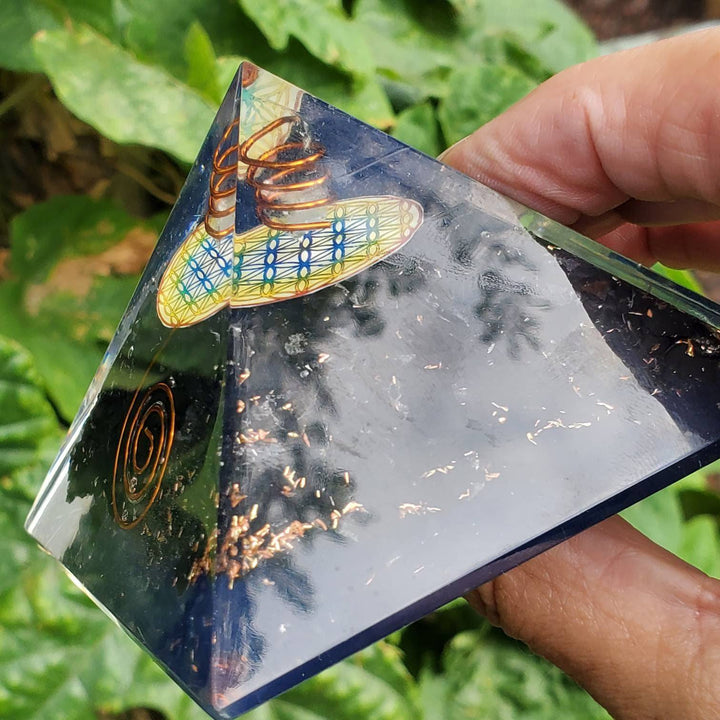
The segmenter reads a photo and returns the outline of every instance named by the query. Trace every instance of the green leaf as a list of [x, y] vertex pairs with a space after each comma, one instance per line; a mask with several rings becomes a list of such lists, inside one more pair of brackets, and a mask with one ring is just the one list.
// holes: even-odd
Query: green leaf
[[[558, 718], [581, 718], [585, 720], [610, 720], [610, 716], [586, 693], [559, 670], [518, 643], [510, 640], [497, 631], [471, 631], [456, 635], [443, 656], [446, 683], [441, 684], [438, 677], [426, 669], [421, 675], [421, 697], [427, 698], [432, 694], [432, 708], [442, 708], [440, 718], [482, 718], [486, 720], [554, 720]], [[435, 714], [425, 714], [428, 719], [438, 720]]]
[[439, 154], [441, 147], [434, 107], [427, 102], [406, 109], [398, 115], [395, 127], [392, 133], [394, 137], [419, 150], [433, 157]]
[[358, 653], [351, 658], [327, 669], [322, 673], [284, 694], [274, 704], [274, 716], [280, 720], [359, 720], [414, 720], [419, 714], [416, 698], [414, 682], [404, 666], [398, 649], [388, 643], [380, 642]]
[[510, 34], [529, 53], [535, 56], [550, 72], [555, 73], [571, 65], [585, 61], [597, 54], [597, 47], [591, 31], [568, 7], [558, 0], [544, 0], [537, 2], [522, 0], [450, 0], [458, 11], [462, 22], [470, 23], [480, 17], [482, 21], [482, 32], [487, 35], [496, 35]]
[[91, 380], [101, 361], [112, 332], [119, 321], [137, 283], [137, 276], [102, 278], [94, 280], [88, 294], [80, 298], [61, 292], [48, 294], [37, 307], [27, 312], [25, 288], [17, 281], [0, 282], [0, 333], [17, 338], [32, 352], [48, 393], [66, 423], [73, 418]]
[[448, 686], [443, 674], [437, 673], [426, 667], [421, 670], [418, 678], [419, 696], [420, 706], [424, 709], [421, 717], [427, 720], [457, 720], [451, 715], [452, 709], [448, 701]]
[[670, 280], [699, 294], [704, 295], [704, 290], [694, 275], [692, 271], [666, 267], [660, 263], [656, 263], [652, 269]]
[[94, 200], [87, 196], [57, 196], [47, 201], [36, 204], [14, 217], [10, 225], [11, 247], [11, 270], [23, 283], [44, 281], [62, 258], [96, 254], [122, 241], [132, 229], [137, 226], [137, 221], [112, 202], [105, 200]]
[[449, 71], [458, 62], [460, 53], [465, 51], [458, 41], [460, 34], [455, 22], [452, 11], [446, 3], [438, 1], [431, 5], [419, 4], [411, 0], [358, 0], [353, 9], [353, 16], [360, 32], [378, 40], [373, 43], [373, 57], [376, 65], [386, 79], [409, 85], [419, 93], [418, 100], [430, 96], [440, 97], [445, 93], [444, 84]]
[[58, 424], [52, 408], [45, 397], [40, 377], [28, 352], [15, 342], [0, 335], [0, 406], [2, 410], [0, 417], [0, 476], [4, 476], [34, 462], [43, 439], [52, 433]]
[[517, 69], [509, 65], [477, 64], [458, 68], [450, 77], [447, 96], [441, 101], [438, 112], [439, 120], [447, 141], [450, 145], [471, 133], [481, 125], [487, 122], [532, 90], [536, 86], [533, 81]]
[[419, 676], [427, 665], [435, 670], [439, 665], [440, 655], [452, 640], [459, 632], [487, 627], [487, 623], [463, 598], [459, 598], [415, 623], [405, 628], [398, 643], [403, 652], [405, 663], [414, 675]]
[[498, 58], [499, 60], [515, 67], [534, 81], [538, 83], [544, 82], [553, 74], [542, 62], [535, 54], [520, 42], [510, 33], [500, 36], [500, 44], [498, 50]]
[[354, 80], [338, 70], [323, 63], [311, 55], [298, 43], [291, 40], [287, 52], [278, 54], [262, 63], [256, 58], [250, 57], [268, 70], [365, 122], [386, 129], [394, 124], [394, 113], [382, 86], [372, 77], [359, 78]]
[[374, 68], [373, 55], [365, 35], [356, 28], [345, 13], [341, 0], [276, 0], [272, 2], [259, 2], [255, 0], [238, 0], [240, 5], [249, 17], [255, 22], [270, 44], [277, 51], [287, 50], [290, 37], [296, 38], [316, 57], [325, 63], [362, 74], [369, 74]]
[[677, 554], [684, 560], [712, 577], [720, 578], [720, 539], [717, 519], [706, 515], [694, 517], [685, 523], [682, 541]]
[[[54, 417], [53, 428], [39, 439], [36, 452], [31, 464], [26, 465], [15, 470], [10, 475], [0, 478], [0, 486], [5, 496], [19, 501], [25, 507], [24, 503], [31, 502], [37, 493], [39, 482], [55, 458], [66, 434]], [[8, 578], [10, 585], [14, 582], [13, 578]]]
[[97, 367], [128, 302], [157, 237], [159, 223], [154, 221], [139, 222], [108, 201], [96, 201], [86, 197], [59, 197], [34, 206], [15, 218], [11, 226], [11, 267], [17, 278], [0, 283], [0, 333], [16, 338], [32, 352], [49, 395], [66, 421], [71, 420]]
[[213, 118], [215, 108], [192, 89], [173, 78], [163, 70], [141, 63], [129, 53], [89, 28], [83, 26], [75, 31], [58, 30], [38, 33], [33, 41], [36, 55], [60, 99], [72, 112], [117, 143], [137, 143], [165, 150], [181, 160], [192, 162]]
[[44, 0], [45, 4], [53, 8], [64, 25], [79, 24], [87, 24], [114, 42], [119, 41], [118, 16], [122, 14], [122, 5], [115, 0], [63, 0], [59, 2], [55, 0]]
[[218, 79], [218, 66], [212, 42], [200, 23], [194, 22], [189, 29], [185, 41], [185, 54], [188, 66], [187, 84], [200, 92], [211, 102], [219, 105], [222, 99], [225, 88], [220, 86]]
[[29, 0], [4, 0], [2, 10], [2, 22], [0, 22], [0, 66], [11, 70], [36, 72], [40, 70], [41, 66], [34, 54], [31, 42], [33, 35], [39, 30], [56, 28], [58, 24], [53, 14], [40, 3]]
[[[67, 579], [57, 562], [40, 551], [25, 533], [22, 525], [30, 505], [0, 486], [0, 648], [0, 716], [5, 720], [96, 720], [99, 712], [119, 712], [135, 707], [150, 707], [165, 713], [170, 720], [200, 720], [206, 717], [158, 667]], [[33, 469], [36, 488], [44, 472], [44, 465]]]
[[0, 66], [13, 70], [37, 72], [43, 69], [42, 64], [36, 58], [32, 44], [33, 35], [41, 31], [55, 30], [74, 23], [86, 23], [113, 40], [118, 40], [118, 35], [115, 9], [119, 6], [111, 0], [64, 0], [60, 3], [53, 0], [4, 0], [2, 8], [2, 23], [0, 23]]
[[415, 681], [404, 664], [402, 652], [395, 644], [382, 640], [349, 658], [345, 663], [361, 667], [366, 672], [371, 673], [374, 677], [379, 678], [405, 700], [408, 709], [413, 710], [416, 697]]
[[621, 514], [637, 529], [656, 543], [673, 553], [677, 554], [683, 542], [684, 526], [682, 508], [679, 500], [678, 489], [674, 486], [670, 486], [656, 493], [627, 509]]
[[427, 97], [444, 98], [448, 92], [448, 76], [453, 70], [481, 65], [512, 67], [533, 81], [539, 83], [564, 66], [584, 60], [596, 53], [595, 43], [588, 29], [570, 12], [554, 0], [545, 0], [529, 4], [521, 0], [512, 0], [508, 3], [485, 0], [457, 0], [429, 5], [412, 0], [358, 0], [354, 8], [354, 19], [369, 36], [378, 39], [374, 46], [374, 60], [386, 83], [396, 105], [415, 104]]
[[[242, 12], [236, 0], [184, 0], [180, 3], [175, 0], [153, 0], [152, 12], [148, 12], [148, 0], [124, 0], [123, 6], [127, 16], [124, 33], [124, 45], [142, 61], [165, 69], [178, 79], [185, 80], [188, 70], [185, 43], [191, 27], [196, 21], [205, 30], [217, 55], [242, 55], [259, 48], [267, 49], [267, 44], [261, 34], [253, 24]], [[225, 90], [227, 85], [221, 84], [221, 90]]]
[[658, 492], [624, 511], [623, 516], [653, 541], [703, 571], [714, 576], [720, 576], [720, 536], [718, 530], [718, 519], [720, 512], [720, 499], [717, 494], [702, 487], [706, 468]]
[[[134, 707], [147, 707], [163, 712], [169, 720], [199, 720], [206, 717], [163, 672], [69, 582], [55, 561], [39, 551], [21, 527], [29, 505], [0, 485], [0, 648], [0, 716], [7, 720], [95, 720], [99, 712], [118, 713]], [[382, 642], [329, 669], [246, 716], [250, 720], [410, 720], [419, 717], [414, 684], [396, 647]], [[44, 468], [35, 468], [33, 486], [38, 486]]]
[[[395, 116], [387, 96], [381, 85], [371, 77], [356, 80], [350, 92], [335, 96], [333, 104], [353, 116], [383, 130], [389, 130], [395, 123]], [[328, 93], [328, 98], [333, 96]]]
[[242, 56], [232, 55], [228, 56], [217, 57], [216, 68], [219, 86], [223, 88], [228, 88], [233, 80], [238, 70], [240, 65], [246, 58]]
[[[354, 81], [345, 74], [320, 62], [295, 41], [291, 41], [288, 51], [261, 62], [258, 58], [249, 58], [268, 70], [327, 102], [340, 108], [363, 121], [381, 128], [387, 129], [395, 124], [395, 116], [387, 96], [382, 87], [374, 78], [359, 78]], [[229, 85], [241, 62], [247, 58], [239, 56], [218, 57], [218, 72], [222, 85]]]
[[448, 91], [447, 80], [450, 72], [458, 68], [473, 68], [479, 64], [511, 66], [535, 82], [541, 82], [562, 66], [583, 60], [597, 52], [591, 34], [578, 19], [553, 0], [547, 0], [531, 4], [517, 2], [503, 3], [480, 0], [457, 0], [451, 5], [445, 2], [434, 3], [430, 6], [414, 0], [358, 0], [354, 9], [354, 18], [370, 36], [381, 39], [374, 45], [374, 60], [387, 83], [394, 101], [416, 103], [427, 97], [444, 98]]
[[457, 597], [439, 608], [435, 611], [434, 615], [440, 615], [448, 613], [464, 612], [468, 605], [466, 600], [462, 597]]

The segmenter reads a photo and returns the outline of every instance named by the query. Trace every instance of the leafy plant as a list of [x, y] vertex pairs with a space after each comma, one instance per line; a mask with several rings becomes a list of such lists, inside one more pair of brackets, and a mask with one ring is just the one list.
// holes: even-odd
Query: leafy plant
[[[9, 159], [0, 169], [0, 345], [0, 716], [9, 720], [106, 718], [147, 707], [171, 720], [203, 717], [202, 712], [68, 581], [56, 562], [38, 552], [21, 527], [32, 499], [110, 339], [166, 215], [239, 62], [245, 57], [432, 155], [497, 114], [554, 72], [595, 54], [591, 33], [558, 0], [438, 0], [432, 4], [416, 0], [155, 0], [150, 7], [140, 0], [4, 0], [0, 37], [0, 83], [6, 95], [0, 113]], [[255, 720], [503, 718], [602, 718], [606, 714], [556, 669], [489, 628], [460, 601], [319, 675], [248, 715]], [[702, 473], [629, 512], [632, 520], [708, 571], [718, 572], [717, 496]]]

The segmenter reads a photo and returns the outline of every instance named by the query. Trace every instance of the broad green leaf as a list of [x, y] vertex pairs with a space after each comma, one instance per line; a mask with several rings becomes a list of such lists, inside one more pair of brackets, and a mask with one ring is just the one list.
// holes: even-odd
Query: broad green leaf
[[397, 646], [384, 640], [382, 640], [355, 655], [347, 660], [346, 664], [355, 665], [376, 677], [381, 679], [405, 700], [408, 708], [412, 709], [416, 700], [416, 694], [415, 680], [409, 672], [403, 661], [403, 653]]
[[248, 58], [240, 56], [231, 55], [217, 58], [216, 70], [219, 84], [221, 88], [229, 88], [238, 70], [241, 63]]
[[[546, 661], [534, 655], [522, 645], [506, 638], [498, 632], [469, 631], [456, 635], [444, 654], [445, 683], [438, 683], [438, 676], [426, 671], [421, 674], [421, 697], [426, 698], [432, 693], [431, 708], [443, 708], [440, 720], [460, 718], [481, 718], [485, 720], [555, 720], [559, 718], [590, 720], [610, 720], [610, 716], [586, 693], [559, 670]], [[426, 714], [427, 720], [439, 720], [435, 714]]]
[[112, 202], [104, 200], [94, 200], [86, 196], [57, 196], [47, 201], [36, 204], [14, 217], [10, 225], [11, 247], [11, 270], [24, 283], [44, 281], [60, 260], [66, 257], [98, 254], [120, 242], [138, 225], [137, 221]]
[[11, 70], [37, 72], [43, 69], [34, 52], [32, 44], [33, 36], [40, 31], [56, 30], [72, 22], [87, 23], [108, 37], [116, 39], [117, 35], [113, 0], [64, 0], [60, 3], [53, 0], [3, 0], [0, 27], [0, 66]]
[[429, 102], [408, 108], [399, 114], [392, 135], [403, 142], [433, 157], [439, 154], [441, 147], [434, 108]]
[[31, 464], [36, 460], [38, 449], [44, 438], [52, 433], [58, 424], [53, 411], [45, 396], [41, 379], [29, 353], [13, 340], [0, 336], [0, 422], [0, 477]]
[[690, 489], [703, 489], [713, 485], [717, 485], [720, 478], [720, 460], [716, 460], [682, 479], [675, 484], [679, 491]]
[[440, 103], [438, 114], [441, 126], [448, 144], [456, 142], [499, 114], [534, 88], [536, 83], [511, 65], [493, 65], [480, 63], [475, 65], [460, 67], [450, 76], [448, 94]]
[[395, 123], [395, 116], [387, 96], [380, 84], [373, 78], [367, 77], [355, 81], [350, 92], [341, 94], [334, 98], [334, 102], [327, 100], [351, 115], [383, 130], [388, 131]]
[[479, 17], [482, 21], [482, 32], [487, 35], [500, 34], [511, 34], [551, 72], [555, 73], [571, 65], [585, 61], [597, 53], [597, 47], [591, 31], [568, 7], [558, 0], [544, 0], [536, 2], [520, 0], [450, 0], [460, 14], [460, 22], [476, 22]]
[[[298, 43], [291, 40], [287, 51], [264, 63], [266, 69], [331, 104], [370, 124], [386, 129], [394, 125], [394, 114], [386, 94], [380, 84], [373, 78], [367, 77], [354, 80], [336, 69], [324, 64], [311, 55]], [[256, 57], [249, 58], [263, 65]]]
[[[10, 474], [0, 478], [0, 485], [6, 497], [11, 497], [23, 504], [32, 501], [37, 493], [39, 481], [45, 474], [55, 458], [66, 434], [65, 430], [61, 427], [55, 417], [52, 429], [38, 440], [38, 445], [32, 463], [15, 470]], [[11, 585], [14, 581], [12, 578], [8, 578]]]
[[358, 653], [351, 658], [327, 669], [322, 673], [286, 693], [275, 703], [273, 718], [280, 720], [374, 720], [415, 720], [419, 714], [414, 683], [403, 663], [397, 648], [385, 642], [381, 642]]
[[398, 645], [402, 650], [405, 663], [414, 676], [418, 676], [427, 668], [437, 669], [441, 653], [458, 633], [474, 629], [481, 629], [487, 627], [487, 621], [462, 598], [456, 600], [444, 606], [417, 622], [403, 629]]
[[420, 717], [424, 720], [456, 720], [455, 716], [451, 715], [452, 708], [448, 701], [448, 686], [444, 674], [435, 672], [428, 667], [423, 667], [420, 672], [418, 678], [419, 702], [423, 711]]
[[0, 66], [17, 71], [39, 72], [43, 69], [42, 64], [36, 58], [32, 44], [33, 36], [40, 31], [57, 30], [75, 23], [86, 23], [105, 36], [115, 41], [119, 39], [119, 19], [117, 15], [122, 13], [121, 4], [112, 0], [63, 0], [59, 2], [52, 0], [3, 0], [0, 27]]
[[212, 42], [207, 33], [199, 22], [194, 22], [189, 28], [184, 44], [188, 70], [187, 82], [189, 86], [197, 90], [212, 103], [219, 105], [222, 99], [224, 89], [219, 84], [217, 62]]
[[137, 143], [162, 149], [187, 163], [192, 161], [213, 119], [215, 108], [193, 90], [172, 77], [163, 70], [139, 62], [134, 56], [87, 27], [82, 27], [72, 32], [64, 30], [41, 32], [34, 38], [34, 49], [43, 69], [48, 75], [59, 98], [72, 112], [111, 139], [120, 143]]
[[[99, 712], [116, 713], [135, 707], [146, 707], [164, 712], [168, 720], [199, 720], [206, 717], [159, 669], [65, 578], [56, 562], [39, 551], [23, 531], [22, 523], [30, 505], [0, 487], [0, 645], [4, 650], [0, 662], [0, 716], [7, 720], [94, 720]], [[415, 686], [396, 647], [380, 642], [247, 715], [249, 720], [413, 720], [421, 715], [415, 698]], [[36, 473], [36, 486], [42, 474], [42, 469]]]
[[675, 485], [684, 517], [687, 521], [698, 515], [710, 515], [720, 520], [720, 486], [717, 482], [720, 478], [720, 461], [715, 461], [679, 481]]
[[[658, 492], [624, 511], [622, 515], [639, 530], [656, 543], [707, 573], [716, 576], [720, 576], [720, 536], [718, 530], [718, 514], [720, 510], [720, 497], [701, 486], [704, 470], [685, 479]], [[690, 519], [684, 520], [684, 515]]]
[[[23, 522], [30, 504], [0, 486], [0, 648], [0, 716], [5, 720], [95, 720], [100, 712], [119, 712], [135, 707], [148, 707], [164, 712], [169, 720], [201, 720], [206, 717], [155, 664], [68, 580], [57, 562], [40, 551], [23, 530]], [[46, 468], [39, 466], [34, 470], [36, 487]]]
[[350, 20], [345, 13], [341, 0], [276, 0], [272, 2], [259, 2], [255, 0], [237, 0], [246, 13], [257, 25], [273, 48], [278, 51], [286, 50], [291, 37], [296, 38], [318, 59], [329, 65], [335, 65], [346, 70], [366, 74], [374, 69], [373, 53], [368, 39]]
[[498, 36], [496, 61], [511, 65], [536, 82], [540, 83], [546, 80], [553, 74], [534, 53], [510, 32]]
[[660, 491], [627, 509], [622, 513], [623, 517], [644, 534], [656, 543], [673, 553], [677, 553], [680, 549], [683, 539], [684, 526], [682, 511], [676, 486], [671, 486]]
[[[536, 45], [526, 38], [533, 28], [538, 35], [545, 33], [557, 14], [557, 7], [553, 1], [534, 4], [529, 23], [520, 25], [526, 32], [519, 32], [512, 3], [505, 18], [503, 3], [494, 3], [487, 13], [485, 1], [455, 2], [455, 13], [450, 4], [442, 1], [430, 5], [414, 0], [358, 0], [354, 8], [355, 21], [372, 37], [381, 38], [375, 45], [374, 59], [379, 71], [385, 79], [394, 102], [400, 106], [417, 103], [425, 97], [444, 98], [448, 93], [447, 77], [456, 68], [471, 68], [481, 64], [511, 66], [538, 83], [552, 75], [552, 69], [536, 51]], [[578, 21], [570, 15], [570, 20], [563, 15], [564, 21], [554, 41], [555, 45], [569, 41], [564, 34], [577, 30]], [[584, 36], [591, 37], [583, 27]]]
[[434, 615], [441, 615], [446, 613], [463, 612], [467, 606], [466, 600], [462, 597], [457, 597], [439, 608], [435, 611]]
[[[83, 316], [77, 317], [77, 308], [71, 306], [76, 301], [72, 296], [52, 294], [46, 297], [38, 308], [31, 315], [25, 308], [25, 288], [17, 281], [4, 281], [0, 286], [0, 333], [17, 339], [34, 354], [38, 370], [49, 395], [66, 423], [71, 421], [100, 362], [108, 342], [108, 338], [101, 339], [88, 332], [88, 325]], [[101, 321], [97, 314], [106, 315], [108, 328], [118, 321], [137, 281], [136, 277], [130, 280], [127, 294], [123, 301], [119, 301], [116, 308], [91, 309], [98, 288], [92, 288], [86, 297], [89, 318], [95, 326]], [[116, 277], [98, 281], [100, 286], [117, 281]]]
[[31, 42], [34, 34], [40, 30], [56, 28], [59, 24], [53, 13], [40, 2], [33, 0], [4, 0], [2, 7], [2, 20], [0, 24], [0, 66], [11, 70], [35, 72], [40, 70], [41, 66], [34, 54]]
[[358, 31], [376, 39], [373, 43], [373, 56], [375, 64], [387, 80], [412, 86], [419, 95], [418, 99], [430, 96], [440, 97], [445, 93], [444, 83], [450, 70], [458, 63], [460, 53], [464, 51], [458, 41], [461, 34], [454, 20], [452, 10], [445, 2], [439, 1], [430, 5], [409, 0], [358, 0], [353, 9], [353, 16]]
[[36, 205], [15, 218], [11, 226], [11, 268], [17, 278], [0, 283], [0, 333], [16, 338], [34, 354], [38, 369], [49, 394], [64, 419], [68, 422], [72, 419], [137, 282], [155, 243], [159, 229], [159, 220], [139, 222], [111, 203], [79, 196], [57, 198]]
[[381, 85], [373, 78], [359, 78], [354, 81], [345, 74], [322, 63], [311, 55], [298, 43], [291, 41], [288, 51], [263, 61], [256, 57], [229, 56], [219, 57], [217, 61], [218, 75], [223, 86], [229, 85], [241, 62], [247, 58], [277, 75], [325, 101], [342, 109], [363, 121], [387, 130], [394, 125], [395, 117], [389, 100]]
[[118, 26], [119, 22], [118, 13], [122, 14], [122, 5], [116, 0], [63, 0], [59, 2], [55, 0], [44, 0], [44, 4], [54, 10], [64, 25], [79, 24], [87, 24], [114, 42], [119, 41]]
[[[146, 63], [164, 68], [178, 79], [185, 80], [188, 70], [185, 52], [185, 42], [191, 26], [196, 22], [200, 23], [211, 41], [216, 55], [246, 55], [260, 51], [269, 52], [266, 41], [255, 25], [244, 15], [236, 0], [182, 0], [153, 0], [151, 13], [146, 0], [124, 0], [124, 7], [127, 14], [124, 35], [124, 46]], [[221, 85], [221, 89], [225, 91], [226, 85]]]
[[678, 550], [678, 555], [683, 559], [707, 574], [716, 578], [720, 577], [720, 538], [717, 519], [706, 515], [692, 518], [684, 524], [682, 542]]

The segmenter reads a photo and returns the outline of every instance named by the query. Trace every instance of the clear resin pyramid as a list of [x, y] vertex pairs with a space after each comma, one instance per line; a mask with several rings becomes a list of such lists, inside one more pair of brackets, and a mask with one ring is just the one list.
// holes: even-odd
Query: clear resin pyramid
[[233, 83], [112, 343], [26, 524], [30, 532], [129, 633], [215, 718], [233, 717], [504, 570], [720, 456], [720, 350], [717, 307], [504, 197], [246, 62]]

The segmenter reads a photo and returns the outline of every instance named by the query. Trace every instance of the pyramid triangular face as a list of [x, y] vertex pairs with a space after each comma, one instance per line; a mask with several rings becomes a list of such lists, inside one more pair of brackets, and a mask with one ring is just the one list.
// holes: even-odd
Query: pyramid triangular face
[[[720, 455], [720, 342], [699, 317], [717, 319], [716, 308], [533, 213], [521, 211], [493, 192], [246, 62], [230, 89], [99, 373], [28, 520], [29, 530], [215, 718], [236, 715], [478, 583]], [[635, 286], [653, 289], [662, 301]]]

